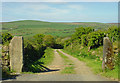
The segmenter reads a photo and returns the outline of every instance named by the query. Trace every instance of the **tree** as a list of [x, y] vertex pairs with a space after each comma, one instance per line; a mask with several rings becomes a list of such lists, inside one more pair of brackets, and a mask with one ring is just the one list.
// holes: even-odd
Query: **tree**
[[43, 41], [44, 45], [48, 47], [53, 47], [55, 43], [55, 40], [53, 36], [49, 35], [45, 35]]
[[118, 40], [118, 34], [119, 36], [118, 27], [117, 26], [113, 26], [109, 28], [108, 29], [107, 33], [109, 38], [113, 41], [114, 40]]
[[87, 34], [85, 34], [81, 36], [81, 42], [82, 46], [87, 46], [88, 43]]
[[72, 35], [72, 40], [77, 40], [75, 39], [79, 40], [80, 44], [81, 42], [81, 37], [83, 34], [87, 34], [94, 31], [94, 29], [90, 27], [85, 27], [87, 28], [79, 27], [81, 28], [76, 28], [76, 32]]
[[97, 31], [89, 33], [87, 38], [88, 40], [88, 46], [94, 48], [92, 47], [97, 47], [103, 44], [103, 39], [105, 36], [104, 32], [100, 30], [98, 31]]
[[36, 34], [34, 37], [37, 44], [43, 44], [43, 39], [45, 35], [43, 34]]

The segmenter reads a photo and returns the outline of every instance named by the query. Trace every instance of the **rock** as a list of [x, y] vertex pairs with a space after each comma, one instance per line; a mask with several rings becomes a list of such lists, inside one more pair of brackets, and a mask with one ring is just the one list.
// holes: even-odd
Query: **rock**
[[114, 50], [115, 53], [118, 53], [118, 50]]
[[4, 66], [3, 65], [2, 70], [8, 71], [9, 69], [9, 67], [8, 66]]
[[115, 46], [113, 47], [115, 51], [116, 50], [118, 49], [118, 46]]
[[7, 58], [8, 60], [8, 55], [4, 56], [5, 61]]
[[3, 63], [3, 65], [7, 66], [8, 64], [8, 60], [4, 60]]
[[0, 67], [2, 67], [2, 60], [0, 58]]
[[93, 51], [92, 54], [93, 56], [95, 53], [95, 51]]
[[2, 56], [5, 56], [6, 54], [7, 53], [2, 53]]
[[104, 59], [100, 57], [101, 62], [102, 60]]
[[1, 48], [5, 51], [9, 51], [9, 46], [4, 46]]
[[103, 61], [102, 65], [103, 71], [105, 68], [112, 69], [113, 69], [114, 65], [114, 61], [113, 63], [114, 57], [113, 48], [112, 43], [108, 37], [104, 37], [103, 44]]
[[6, 55], [9, 56], [9, 53], [7, 51]]
[[10, 63], [10, 69], [16, 72], [17, 73], [18, 73], [22, 72], [23, 60], [23, 37], [21, 36], [17, 36], [13, 37], [13, 38], [10, 43], [9, 45], [9, 49]]

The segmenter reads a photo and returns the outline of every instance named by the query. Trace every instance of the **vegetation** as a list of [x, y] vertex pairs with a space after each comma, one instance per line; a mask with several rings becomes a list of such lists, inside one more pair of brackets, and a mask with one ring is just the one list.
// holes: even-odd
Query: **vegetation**
[[28, 40], [25, 40], [24, 43], [24, 62], [23, 71], [26, 72], [32, 72], [36, 73], [37, 72], [46, 71], [46, 67], [42, 65], [46, 65], [52, 61], [54, 57], [53, 56], [53, 50], [51, 48], [47, 48], [50, 47], [54, 46], [55, 39], [54, 41], [54, 39], [51, 35], [37, 34], [34, 36], [33, 35], [33, 39], [32, 41]]
[[40, 21], [30, 20], [21, 20], [23, 21], [18, 21], [8, 22], [2, 23], [2, 32], [8, 32], [15, 36], [15, 35], [18, 36], [24, 36], [26, 38], [32, 39], [30, 38], [36, 34], [38, 34], [42, 33], [40, 34], [51, 35], [55, 36], [64, 37], [70, 36], [75, 32], [75, 28], [82, 27], [93, 27], [95, 29], [105, 29], [112, 26], [113, 25], [115, 24], [110, 24], [90, 22], [88, 24], [88, 22], [72, 23], [63, 23], [47, 22]]
[[44, 54], [44, 51], [46, 48], [42, 46], [35, 46], [37, 47], [33, 46], [30, 42], [25, 42], [24, 45], [24, 60], [23, 71], [26, 72], [38, 72], [42, 71], [41, 66], [39, 66], [43, 63], [38, 61]]
[[[104, 73], [102, 70], [102, 57], [101, 59], [102, 56], [98, 54], [100, 53], [97, 53], [99, 48], [100, 49], [102, 48], [100, 47], [98, 48], [93, 51], [89, 52], [86, 52], [87, 48], [82, 48], [81, 50], [77, 51], [76, 52], [74, 48], [74, 51], [69, 50], [70, 47], [67, 48], [63, 50], [61, 50], [69, 54], [74, 57], [78, 58], [80, 61], [84, 61], [86, 64], [86, 65], [90, 67], [92, 71], [96, 74], [100, 74], [106, 77], [108, 77], [114, 79], [118, 79], [118, 66], [116, 63], [115, 68], [114, 70], [110, 70], [106, 69]], [[97, 55], [92, 55], [92, 52], [95, 52], [96, 54]], [[101, 50], [100, 51], [101, 53]]]
[[9, 43], [13, 36], [9, 33], [2, 33], [2, 44], [9, 44]]
[[59, 56], [60, 54], [63, 59], [65, 64], [64, 63], [65, 67], [61, 72], [63, 74], [75, 74], [74, 65], [72, 61], [66, 56], [57, 50], [57, 51], [59, 54]]
[[[105, 31], [103, 30], [99, 30], [95, 31], [91, 29], [93, 28], [91, 28], [90, 32], [89, 29], [87, 34], [85, 30], [83, 27], [81, 28], [76, 29], [76, 31], [70, 39], [66, 40], [65, 39], [64, 48], [63, 52], [64, 51], [73, 56], [79, 59], [80, 60], [85, 61], [90, 68], [92, 68], [93, 71], [97, 74], [102, 74], [104, 76], [116, 79], [118, 79], [118, 52], [116, 52], [118, 50], [117, 43], [116, 45], [118, 38], [118, 31], [117, 27], [114, 26], [109, 28]], [[113, 70], [106, 69], [104, 73], [102, 70], [102, 66], [101, 68], [102, 64], [103, 49], [102, 44], [103, 46], [103, 38], [105, 37], [107, 36], [112, 40], [110, 41], [114, 40], [113, 41], [114, 50], [117, 50], [113, 52], [115, 53], [115, 66]]]
[[[53, 50], [52, 48], [58, 49], [60, 48], [64, 48], [63, 52], [64, 51], [80, 60], [85, 61], [90, 68], [97, 74], [100, 74], [108, 77], [112, 77], [116, 79], [118, 78], [118, 59], [118, 54], [119, 53], [115, 52], [115, 68], [112, 70], [107, 70], [104, 72], [103, 73], [101, 65], [102, 61], [102, 57], [103, 47], [102, 49], [103, 42], [103, 38], [107, 36], [112, 41], [114, 46], [118, 45], [116, 44], [119, 36], [118, 35], [119, 33], [118, 28], [117, 26], [113, 24], [99, 23], [89, 23], [85, 22], [79, 23], [60, 23], [50, 22], [34, 21], [30, 20], [26, 20], [24, 21], [18, 21], [2, 23], [3, 25], [3, 32], [1, 38], [2, 36], [2, 44], [8, 44], [14, 35], [15, 36], [23, 36], [24, 38], [24, 60], [23, 71], [26, 72], [31, 72], [35, 73], [37, 72], [46, 71], [46, 66], [43, 65], [48, 65], [53, 59]], [[66, 67], [65, 68], [62, 72], [63, 73], [75, 73], [74, 70], [74, 66], [68, 58], [64, 55], [58, 51], [58, 52], [64, 59]], [[118, 49], [118, 47], [115, 47], [114, 50]]]
[[[33, 58], [33, 57], [31, 58], [35, 59], [35, 60], [30, 63], [25, 64], [24, 62], [24, 69], [23, 73], [28, 73], [26, 72], [31, 73], [36, 73], [41, 72], [48, 71], [47, 67], [46, 66], [51, 63], [54, 57], [53, 49], [52, 48], [49, 48], [45, 49], [45, 51], [44, 55], [41, 55], [43, 56], [37, 59]], [[26, 59], [23, 61], [28, 61]], [[31, 60], [33, 59], [28, 59]], [[30, 62], [30, 61], [29, 60], [29, 62]]]
[[52, 48], [48, 47], [46, 48], [48, 49], [46, 49], [44, 54], [42, 58], [39, 60], [45, 64], [43, 65], [50, 65], [54, 58], [54, 53]]
[[44, 44], [48, 47], [54, 47], [55, 43], [54, 37], [50, 35], [46, 35], [43, 40]]

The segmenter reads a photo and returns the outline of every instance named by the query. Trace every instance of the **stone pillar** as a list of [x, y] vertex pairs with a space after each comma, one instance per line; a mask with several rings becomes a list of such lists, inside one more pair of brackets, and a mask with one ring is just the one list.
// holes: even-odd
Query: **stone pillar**
[[114, 68], [114, 61], [113, 63], [114, 57], [113, 48], [112, 43], [108, 37], [104, 37], [103, 42], [103, 56], [102, 69], [105, 70], [105, 68], [112, 69]]
[[20, 74], [18, 73], [22, 72], [23, 60], [23, 37], [21, 36], [17, 36], [13, 37], [9, 45], [9, 49], [10, 61], [10, 70], [13, 70], [14, 72]]

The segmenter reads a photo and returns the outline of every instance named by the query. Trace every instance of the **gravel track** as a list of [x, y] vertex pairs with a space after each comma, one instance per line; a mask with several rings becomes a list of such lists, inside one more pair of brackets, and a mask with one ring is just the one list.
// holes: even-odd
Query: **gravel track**
[[69, 58], [69, 59], [73, 61], [73, 63], [75, 66], [75, 70], [77, 74], [61, 74], [60, 72], [63, 68], [64, 70], [64, 65], [63, 61], [64, 62], [60, 55], [59, 55], [56, 50], [55, 48], [54, 53], [55, 57], [52, 63], [50, 63], [52, 64], [47, 67], [51, 70], [53, 71], [51, 71], [42, 73], [30, 74], [21, 74], [21, 75], [16, 77], [16, 79], [10, 79], [6, 81], [107, 81], [109, 80], [98, 75], [93, 74], [90, 69], [91, 68], [87, 67], [85, 63], [78, 60], [78, 59], [71, 56], [65, 53], [58, 49], [58, 51], [59, 51]]

